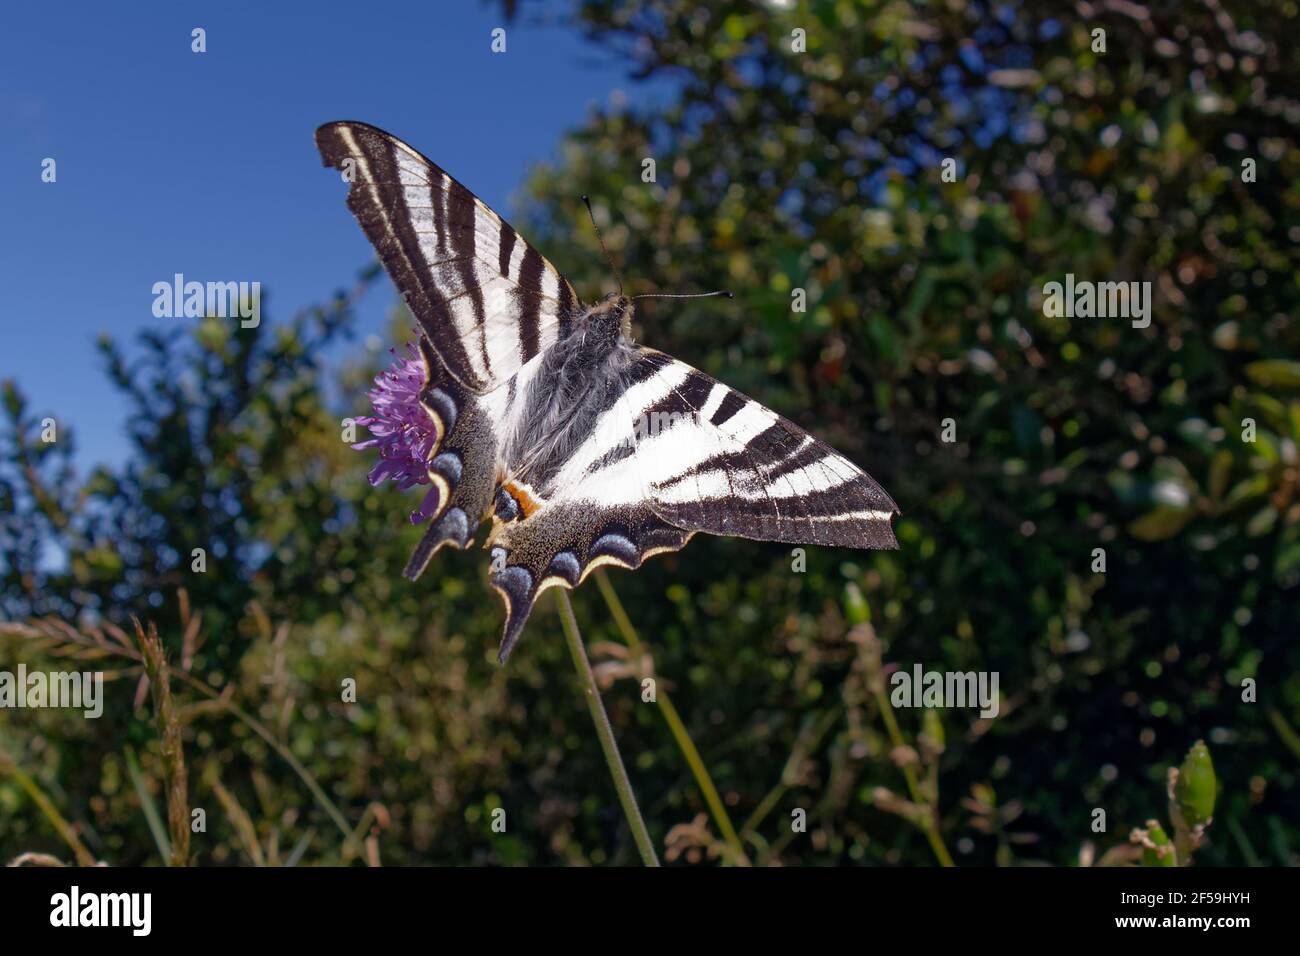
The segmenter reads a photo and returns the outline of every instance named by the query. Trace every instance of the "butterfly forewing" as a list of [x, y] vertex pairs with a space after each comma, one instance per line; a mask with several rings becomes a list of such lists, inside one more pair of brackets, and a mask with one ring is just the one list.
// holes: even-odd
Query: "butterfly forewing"
[[411, 147], [387, 133], [362, 123], [337, 121], [318, 128], [315, 139], [325, 164], [340, 170], [350, 185], [347, 203], [378, 252], [383, 263], [449, 373], [459, 383], [474, 392], [489, 392], [510, 379], [525, 363], [565, 334], [582, 305], [564, 277], [510, 226], [466, 188]]

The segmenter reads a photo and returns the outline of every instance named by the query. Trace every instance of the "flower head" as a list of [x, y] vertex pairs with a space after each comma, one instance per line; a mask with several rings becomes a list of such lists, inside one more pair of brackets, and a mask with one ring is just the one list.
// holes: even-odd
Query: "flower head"
[[[356, 450], [378, 448], [380, 460], [370, 472], [368, 478], [373, 487], [386, 480], [393, 480], [402, 491], [430, 483], [427, 469], [436, 435], [432, 422], [418, 399], [426, 377], [424, 362], [408, 342], [407, 349], [414, 358], [397, 357], [395, 363], [375, 377], [375, 387], [367, 393], [375, 415], [358, 417], [354, 420], [368, 429], [373, 437], [351, 445]], [[409, 517], [414, 525], [429, 519], [438, 506], [439, 494], [435, 485], [426, 493], [420, 505]]]

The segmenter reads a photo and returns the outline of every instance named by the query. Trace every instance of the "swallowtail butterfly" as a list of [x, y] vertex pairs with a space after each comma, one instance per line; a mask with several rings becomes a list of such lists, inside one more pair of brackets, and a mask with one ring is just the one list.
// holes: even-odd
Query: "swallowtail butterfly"
[[897, 548], [891, 522], [898, 507], [872, 478], [829, 447], [773, 411], [667, 354], [635, 344], [629, 336], [633, 304], [620, 293], [585, 306], [568, 281], [506, 222], [442, 169], [390, 134], [360, 122], [333, 122], [315, 132], [325, 165], [341, 170], [351, 184], [347, 201], [420, 326], [424, 382], [418, 400], [432, 422], [434, 437], [426, 468], [436, 494], [430, 524], [403, 573], [414, 581], [442, 545], [467, 548], [481, 523], [490, 517], [491, 583], [505, 600], [507, 619], [498, 659], [507, 659], [539, 594], [551, 586], [572, 588], [604, 563], [635, 569], [650, 555], [682, 548], [696, 531], [781, 542], [864, 548]]

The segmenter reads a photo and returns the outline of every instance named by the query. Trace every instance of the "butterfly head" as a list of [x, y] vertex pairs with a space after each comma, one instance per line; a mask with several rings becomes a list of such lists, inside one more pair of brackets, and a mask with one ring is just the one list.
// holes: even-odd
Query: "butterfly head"
[[631, 323], [634, 312], [634, 307], [631, 299], [621, 293], [612, 293], [591, 309], [589, 315], [593, 319], [611, 328], [617, 328], [623, 339], [631, 339]]

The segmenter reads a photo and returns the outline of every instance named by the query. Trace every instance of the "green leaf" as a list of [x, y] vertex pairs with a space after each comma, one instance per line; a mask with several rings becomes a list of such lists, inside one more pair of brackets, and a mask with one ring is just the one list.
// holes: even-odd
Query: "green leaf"
[[1268, 534], [1274, 527], [1278, 514], [1275, 508], [1270, 505], [1257, 512], [1249, 521], [1246, 526], [1246, 533], [1251, 537], [1258, 537]]
[[1261, 497], [1269, 492], [1269, 479], [1267, 474], [1260, 474], [1251, 478], [1243, 480], [1233, 487], [1224, 502], [1226, 506], [1232, 507], [1254, 498]]
[[1221, 501], [1226, 490], [1230, 479], [1233, 460], [1232, 454], [1225, 449], [1221, 449], [1214, 456], [1211, 463], [1208, 484], [1209, 495], [1216, 502]]
[[902, 324], [908, 327], [914, 334], [918, 331], [917, 324], [920, 316], [932, 298], [935, 286], [934, 275], [930, 269], [923, 269], [913, 285], [909, 298], [900, 316]]
[[1300, 362], [1281, 359], [1269, 359], [1252, 362], [1245, 366], [1245, 373], [1256, 383], [1266, 387], [1285, 387], [1289, 388], [1300, 387]]
[[1194, 515], [1193, 509], [1161, 506], [1130, 523], [1128, 530], [1134, 536], [1147, 541], [1164, 540], [1178, 534]]
[[1246, 406], [1253, 411], [1255, 415], [1266, 423], [1280, 431], [1284, 430], [1288, 424], [1287, 406], [1277, 398], [1260, 392], [1255, 392], [1248, 395], [1245, 401]]
[[1281, 453], [1275, 440], [1269, 433], [1261, 430], [1257, 434], [1252, 449], [1271, 466], [1277, 466], [1281, 461]]
[[1274, 563], [1274, 575], [1279, 583], [1300, 573], [1300, 539], [1279, 546]]
[[141, 805], [148, 826], [163, 861], [167, 863], [171, 858], [170, 840], [157, 805], [149, 789], [133, 749], [128, 747], [124, 750], [128, 773]]
[[108, 547], [98, 547], [88, 550], [85, 554], [85, 559], [90, 568], [97, 573], [106, 576], [112, 576], [120, 573], [124, 567], [124, 563], [120, 554], [115, 550]]

